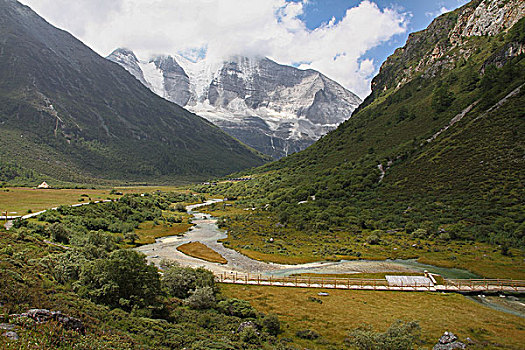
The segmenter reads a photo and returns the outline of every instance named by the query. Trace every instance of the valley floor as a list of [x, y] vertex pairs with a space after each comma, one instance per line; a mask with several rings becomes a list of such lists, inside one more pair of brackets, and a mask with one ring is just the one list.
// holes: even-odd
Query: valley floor
[[[367, 324], [377, 330], [383, 331], [398, 318], [405, 321], [418, 320], [422, 329], [423, 348], [431, 348], [445, 331], [453, 331], [463, 342], [469, 337], [474, 343], [473, 348], [489, 348], [499, 346], [511, 349], [521, 349], [525, 338], [525, 318], [506, 314], [481, 305], [461, 295], [453, 294], [352, 291], [327, 289], [289, 288], [236, 285], [221, 285], [222, 292], [226, 295], [247, 300], [260, 311], [277, 314], [284, 324], [282, 337], [296, 339], [295, 335], [299, 330], [311, 329], [321, 335], [317, 340], [299, 340], [302, 347], [313, 349], [337, 349], [342, 347], [344, 340], [352, 329]], [[328, 296], [318, 296], [320, 291], [328, 293]]]
[[280, 220], [271, 213], [260, 210], [245, 210], [242, 205], [234, 202], [228, 202], [229, 206], [222, 204], [215, 204], [205, 208], [201, 211], [219, 218], [225, 223], [224, 229], [228, 231], [228, 237], [222, 240], [225, 246], [234, 249], [251, 258], [257, 260], [281, 264], [298, 264], [324, 260], [336, 261], [341, 259], [354, 260], [416, 259], [420, 263], [449, 268], [456, 268], [471, 271], [474, 277], [491, 278], [525, 279], [525, 255], [520, 249], [510, 249], [506, 255], [502, 254], [502, 247], [481, 242], [416, 238], [401, 231], [383, 232], [376, 242], [370, 242], [371, 230], [364, 230], [358, 234], [339, 231], [330, 232], [306, 233], [287, 226], [278, 224]]
[[[283, 325], [283, 333], [278, 337], [283, 341], [313, 349], [333, 349], [346, 348], [344, 341], [350, 331], [364, 324], [368, 324], [378, 331], [383, 331], [397, 319], [408, 321], [417, 320], [422, 327], [422, 348], [430, 348], [445, 331], [456, 332], [462, 341], [472, 340], [472, 348], [501, 347], [519, 350], [525, 338], [525, 319], [484, 306], [463, 295], [426, 292], [416, 293], [358, 291], [311, 288], [286, 288], [245, 285], [221, 284], [220, 289], [225, 296], [247, 300], [260, 312], [277, 314]], [[143, 223], [136, 231], [140, 239], [137, 243], [150, 243], [156, 238], [176, 235], [165, 240], [177, 241], [174, 248], [182, 241], [176, 236], [183, 233], [190, 225], [188, 220], [193, 214], [196, 226], [191, 230], [195, 233], [205, 225], [215, 225], [215, 221], [209, 215], [235, 217], [234, 225], [244, 224], [246, 235], [227, 236], [226, 245], [259, 260], [283, 262], [287, 263], [318, 260], [325, 258], [340, 259], [346, 256], [313, 254], [309, 243], [318, 239], [301, 237], [297, 232], [287, 232], [286, 240], [281, 238], [270, 243], [262, 225], [258, 226], [259, 234], [248, 225], [257, 213], [234, 205], [229, 206], [218, 204], [198, 210], [207, 214], [183, 213], [184, 222], [171, 226], [164, 223]], [[402, 239], [402, 235], [391, 234], [381, 238], [384, 243], [364, 249], [362, 243], [354, 242], [364, 253], [361, 257], [399, 258], [416, 257], [421, 261], [453, 267], [467, 268], [484, 276], [493, 275], [518, 277], [524, 274], [523, 260], [517, 251], [513, 257], [503, 257], [495, 247], [479, 243], [467, 244], [416, 241], [418, 245], [425, 246], [432, 244], [433, 249], [426, 251], [412, 247], [412, 241]], [[0, 205], [18, 205], [16, 211], [41, 209], [46, 202], [54, 205], [79, 203], [79, 199], [96, 200], [118, 195], [108, 189], [100, 190], [52, 190], [48, 192], [10, 188], [0, 199]], [[356, 267], [357, 277], [366, 278], [377, 278], [387, 273], [403, 273], [410, 274], [409, 269], [404, 270], [387, 261], [370, 264], [364, 261], [349, 261], [349, 265]], [[297, 331], [312, 330], [320, 335], [317, 339], [307, 340], [297, 337]], [[348, 246], [348, 241], [336, 241], [342, 237], [328, 238], [327, 247]], [[190, 266], [222, 266], [186, 256], [185, 259], [194, 261]], [[148, 188], [129, 188], [122, 191], [136, 193], [150, 192]], [[146, 245], [136, 249], [140, 251], [150, 249]], [[147, 254], [155, 261], [162, 256], [152, 258], [152, 251]], [[279, 266], [260, 262], [261, 266]], [[224, 237], [214, 237], [216, 244], [222, 246], [216, 240]], [[228, 271], [232, 266], [225, 266], [222, 270]], [[319, 291], [329, 295], [318, 296]], [[399, 247], [394, 255], [393, 247]], [[316, 267], [316, 262], [307, 265]], [[273, 251], [274, 246], [281, 249]], [[227, 258], [232, 258], [220, 251]]]

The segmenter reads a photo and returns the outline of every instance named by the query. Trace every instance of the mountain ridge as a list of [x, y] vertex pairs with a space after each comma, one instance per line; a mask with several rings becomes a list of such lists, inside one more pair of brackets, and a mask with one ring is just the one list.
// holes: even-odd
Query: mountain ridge
[[0, 83], [2, 150], [0, 160], [4, 163], [16, 163], [24, 168], [30, 168], [48, 177], [68, 181], [83, 181], [101, 178], [140, 181], [157, 177], [166, 179], [199, 177], [204, 178], [263, 163], [263, 157], [228, 136], [214, 125], [174, 104], [164, 100], [152, 93], [121, 67], [101, 57], [68, 33], [52, 26], [27, 7], [13, 0], [1, 0], [0, 30], [2, 34], [0, 62]]
[[[279, 64], [265, 57], [253, 58], [237, 56], [225, 61], [209, 62], [205, 60], [193, 62], [176, 55], [157, 56], [147, 61], [141, 61], [128, 49], [117, 49], [106, 58], [122, 65], [140, 80], [145, 76], [145, 85], [160, 96], [176, 103], [209, 120], [231, 135], [260, 151], [277, 158], [303, 149], [348, 118], [361, 101], [358, 97], [327, 77], [314, 70], [302, 70], [289, 66]], [[139, 73], [136, 69], [137, 65], [143, 69]]]
[[[300, 241], [306, 241], [306, 236], [325, 235], [340, 231], [346, 237], [359, 237], [373, 229], [410, 234], [419, 229], [420, 238], [442, 242], [449, 240], [474, 240], [523, 248], [525, 241], [523, 221], [524, 174], [521, 170], [525, 165], [523, 156], [525, 128], [523, 121], [524, 109], [525, 55], [522, 48], [525, 43], [525, 8], [520, 0], [508, 1], [500, 8], [497, 0], [472, 1], [456, 10], [438, 17], [427, 29], [410, 36], [406, 45], [388, 58], [375, 78], [372, 92], [351, 118], [304, 151], [245, 173], [255, 178], [249, 184], [224, 186], [220, 191], [227, 196], [242, 196], [250, 199], [249, 205], [267, 207], [277, 220], [296, 231]], [[454, 46], [452, 33], [457, 24], [474, 13], [484, 22], [502, 9], [510, 15], [499, 30], [486, 35], [463, 35], [461, 47]], [[286, 246], [290, 250], [297, 248]]]

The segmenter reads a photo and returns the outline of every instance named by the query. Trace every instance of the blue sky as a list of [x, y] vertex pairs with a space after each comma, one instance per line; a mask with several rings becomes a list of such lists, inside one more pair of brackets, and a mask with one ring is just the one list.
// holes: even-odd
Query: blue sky
[[316, 69], [363, 98], [370, 93], [370, 81], [379, 69], [382, 62], [398, 47], [403, 46], [409, 33], [423, 29], [437, 16], [444, 11], [455, 9], [468, 1], [464, 0], [215, 0], [19, 0], [31, 7], [52, 24], [69, 32], [81, 40], [102, 56], [108, 56], [115, 48], [124, 47], [133, 50], [140, 59], [147, 60], [153, 56], [178, 54], [193, 59], [203, 59], [216, 63], [238, 55], [258, 57], [266, 56], [282, 64], [294, 65], [302, 69]]
[[[408, 14], [407, 31], [401, 34], [394, 35], [391, 39], [380, 45], [369, 50], [361, 59], [372, 58], [377, 62], [383, 62], [396, 48], [404, 46], [409, 33], [425, 29], [431, 22], [436, 17], [440, 14], [457, 8], [467, 3], [469, 0], [400, 0], [396, 1], [388, 0], [372, 0], [380, 9], [391, 8], [396, 9], [401, 12]], [[348, 9], [357, 6], [362, 0], [308, 0], [304, 7], [304, 14], [300, 16], [310, 30], [314, 30], [324, 23], [328, 22], [333, 18], [338, 22], [342, 20]], [[296, 0], [292, 2], [300, 2], [303, 0]]]

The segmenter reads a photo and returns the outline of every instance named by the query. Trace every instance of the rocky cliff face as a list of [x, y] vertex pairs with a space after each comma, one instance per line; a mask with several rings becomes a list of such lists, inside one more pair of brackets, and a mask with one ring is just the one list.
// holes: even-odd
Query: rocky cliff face
[[[399, 49], [383, 63], [379, 73], [372, 81], [372, 93], [369, 102], [383, 92], [392, 88], [396, 89], [419, 76], [424, 78], [433, 77], [441, 71], [453, 69], [460, 60], [468, 60], [475, 50], [475, 44], [470, 44], [469, 39], [478, 36], [496, 36], [512, 27], [517, 21], [525, 15], [525, 2], [521, 0], [476, 0], [454, 11], [445, 14], [435, 19], [428, 28], [422, 31], [410, 34], [405, 46]], [[523, 52], [523, 44], [515, 43], [507, 48], [506, 58], [513, 57]]]
[[361, 101], [358, 97], [335, 82], [314, 70], [300, 70], [293, 67], [278, 64], [267, 58], [235, 57], [226, 62], [192, 62], [181, 57], [161, 56], [146, 62], [140, 62], [130, 50], [117, 49], [107, 58], [120, 64], [157, 94], [186, 108], [208, 119], [230, 134], [258, 150], [277, 158], [303, 149], [350, 117], [352, 113]]
[[455, 45], [461, 43], [463, 38], [468, 38], [474, 36], [481, 36], [485, 35], [494, 36], [512, 27], [525, 13], [525, 2], [520, 0], [505, 1], [497, 0], [485, 0], [472, 5], [465, 7], [458, 15], [457, 23], [450, 34], [450, 42]]

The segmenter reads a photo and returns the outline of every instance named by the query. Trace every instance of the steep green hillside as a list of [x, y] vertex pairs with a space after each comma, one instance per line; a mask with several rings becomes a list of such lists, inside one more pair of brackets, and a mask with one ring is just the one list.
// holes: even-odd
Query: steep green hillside
[[153, 94], [121, 67], [102, 58], [69, 34], [53, 27], [28, 8], [13, 0], [0, 0], [0, 165], [8, 164], [56, 179], [71, 181], [93, 181], [98, 178], [126, 180], [155, 180], [205, 177], [225, 174], [264, 163], [261, 155], [241, 144], [207, 121]]
[[[429, 244], [454, 240], [475, 240], [504, 245], [503, 252], [508, 253], [506, 245], [525, 248], [524, 198], [525, 166], [525, 61], [524, 57], [525, 5], [520, 1], [474, 1], [457, 10], [440, 16], [424, 31], [410, 35], [405, 47], [397, 50], [383, 65], [379, 74], [373, 81], [373, 92], [351, 119], [306, 150], [253, 171], [251, 181], [204, 188], [203, 191], [220, 192], [232, 197], [243, 196], [243, 202], [268, 211], [264, 216], [279, 222], [287, 228], [269, 230], [276, 236], [279, 231], [290, 230], [303, 237], [303, 243], [312, 237], [321, 240], [335, 232], [341, 240], [339, 247], [349, 246], [348, 237], [359, 237], [360, 241], [372, 230], [394, 230], [410, 233], [412, 238], [429, 240]], [[500, 23], [493, 18], [498, 11], [505, 11], [504, 21]], [[231, 222], [258, 222], [245, 217]], [[478, 27], [488, 28], [489, 33], [476, 33]], [[476, 24], [491, 22], [491, 27]], [[235, 236], [230, 243], [235, 245]]]

